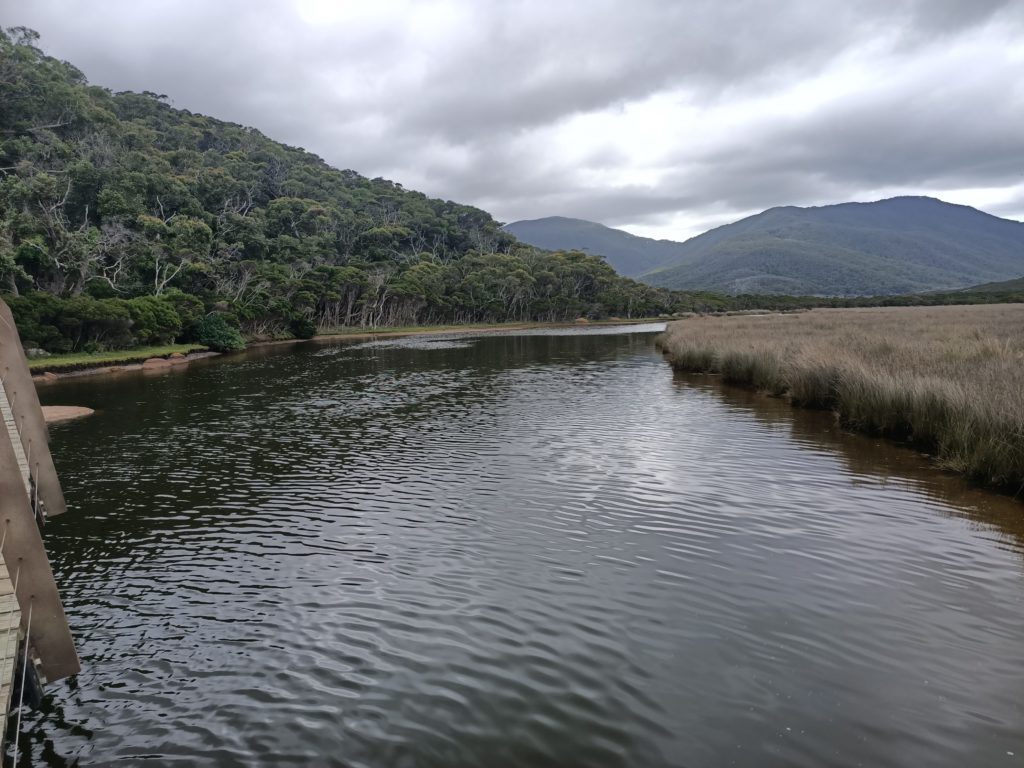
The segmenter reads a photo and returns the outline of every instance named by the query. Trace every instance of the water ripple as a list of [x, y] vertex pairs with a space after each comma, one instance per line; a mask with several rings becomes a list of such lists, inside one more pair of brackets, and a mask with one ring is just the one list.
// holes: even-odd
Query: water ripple
[[198, 365], [179, 376], [72, 382], [45, 390], [46, 397], [97, 407], [96, 417], [54, 429], [54, 450], [71, 511], [48, 526], [49, 545], [85, 667], [75, 684], [55, 687], [42, 710], [30, 717], [21, 748], [45, 765], [630, 766], [1007, 765], [1010, 751], [1023, 756], [1024, 627], [1019, 506], [951, 485], [914, 454], [842, 434], [823, 417], [792, 414], [779, 403], [672, 376], [645, 334], [570, 328], [571, 332], [304, 345]]

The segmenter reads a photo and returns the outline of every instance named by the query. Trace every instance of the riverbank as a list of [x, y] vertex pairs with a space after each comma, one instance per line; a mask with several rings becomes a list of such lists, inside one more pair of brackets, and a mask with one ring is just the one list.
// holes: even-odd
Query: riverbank
[[208, 350], [204, 345], [192, 343], [141, 347], [131, 349], [96, 352], [86, 352], [50, 355], [28, 359], [28, 367], [33, 373], [49, 371], [54, 372], [66, 372], [71, 370], [116, 365], [124, 365], [156, 358], [168, 358], [173, 355], [187, 355]]
[[983, 483], [1015, 491], [1024, 485], [1024, 310], [1023, 305], [986, 305], [979, 306], [819, 309], [802, 314], [691, 318], [673, 322], [656, 342], [676, 370], [720, 375], [724, 382], [751, 387], [791, 400], [795, 406], [833, 409], [847, 428], [907, 441], [933, 454], [941, 467], [967, 475]]
[[[45, 383], [75, 376], [111, 374], [164, 367], [221, 354], [196, 344], [181, 344], [106, 352], [57, 355], [29, 360], [29, 366], [37, 383]], [[478, 324], [392, 327], [374, 329], [358, 328], [342, 328], [323, 331], [310, 339], [288, 339], [255, 341], [247, 344], [246, 350], [269, 346], [286, 345], [312, 341], [333, 341], [341, 339], [356, 341], [365, 339], [440, 334], [446, 335], [486, 333], [551, 328], [620, 326], [665, 322], [665, 318], [645, 318], [641, 319], [613, 319], [583, 322]], [[160, 359], [166, 361], [166, 365], [159, 363]]]
[[38, 385], [74, 377], [91, 376], [103, 374], [117, 374], [132, 371], [154, 371], [184, 365], [199, 359], [217, 356], [221, 353], [209, 351], [200, 346], [196, 351], [186, 353], [174, 352], [164, 356], [150, 356], [134, 355], [128, 358], [129, 362], [122, 362], [111, 365], [105, 360], [81, 360], [73, 362], [66, 362], [59, 360], [52, 366], [35, 366], [32, 370], [32, 380]]

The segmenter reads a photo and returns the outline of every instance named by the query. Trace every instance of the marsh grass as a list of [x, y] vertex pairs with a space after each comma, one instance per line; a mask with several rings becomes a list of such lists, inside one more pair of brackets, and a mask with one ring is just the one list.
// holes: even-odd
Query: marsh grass
[[990, 484], [1018, 488], [1024, 483], [1024, 305], [1006, 305], [833, 309], [786, 315], [704, 316], [673, 322], [657, 341], [669, 360], [678, 370], [720, 374], [724, 381], [788, 397], [798, 406], [835, 409], [843, 423], [853, 429], [910, 441], [934, 453], [940, 465]]

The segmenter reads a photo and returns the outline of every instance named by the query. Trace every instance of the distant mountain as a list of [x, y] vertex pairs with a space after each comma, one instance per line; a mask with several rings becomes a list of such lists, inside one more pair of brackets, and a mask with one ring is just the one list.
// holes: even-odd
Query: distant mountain
[[654, 286], [722, 291], [729, 293], [772, 293], [826, 295], [878, 295], [954, 289], [1019, 277], [1024, 271], [1024, 223], [999, 218], [974, 209], [925, 197], [901, 197], [869, 203], [850, 203], [810, 208], [778, 207], [712, 230], [683, 243], [674, 260], [639, 277]]
[[521, 241], [548, 250], [580, 250], [604, 257], [618, 272], [657, 286], [739, 293], [770, 293], [800, 295], [883, 295], [960, 289], [1024, 275], [1024, 223], [1001, 219], [966, 206], [955, 205], [927, 197], [900, 197], [869, 203], [848, 203], [819, 207], [776, 207], [682, 242], [644, 238], [588, 221], [561, 217], [518, 221], [503, 227]]
[[603, 256], [618, 273], [625, 276], [635, 276], [658, 268], [668, 263], [681, 253], [683, 243], [667, 240], [656, 240], [637, 236], [590, 221], [556, 216], [533, 220], [522, 220], [507, 225], [503, 228], [524, 243], [549, 250], [580, 250], [591, 254]]

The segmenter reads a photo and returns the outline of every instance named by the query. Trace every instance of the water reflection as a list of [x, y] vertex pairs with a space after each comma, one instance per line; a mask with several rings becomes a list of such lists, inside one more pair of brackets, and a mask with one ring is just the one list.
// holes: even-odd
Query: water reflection
[[677, 385], [708, 393], [730, 407], [750, 414], [760, 422], [785, 429], [794, 441], [830, 453], [840, 458], [852, 484], [864, 482], [918, 493], [938, 503], [935, 508], [941, 513], [960, 516], [1000, 531], [1003, 544], [1017, 551], [1024, 551], [1024, 505], [1020, 500], [982, 489], [957, 474], [941, 471], [929, 456], [910, 447], [882, 438], [857, 434], [843, 428], [832, 413], [792, 407], [783, 399], [766, 395], [748, 389], [721, 384], [717, 377], [678, 373], [673, 376]]
[[163, 375], [70, 380], [43, 389], [43, 400], [93, 406], [96, 416], [54, 429], [53, 450], [72, 511], [48, 525], [48, 544], [86, 669], [73, 686], [58, 687], [26, 725], [25, 758], [45, 765], [634, 766], [1006, 765], [1008, 751], [1023, 754], [1024, 625], [1018, 531], [1002, 520], [1011, 501], [953, 485], [916, 455], [838, 431], [820, 414], [792, 411], [784, 403], [674, 377], [642, 330], [616, 335], [589, 329], [564, 335], [492, 335], [457, 339], [347, 340], [266, 348]]

